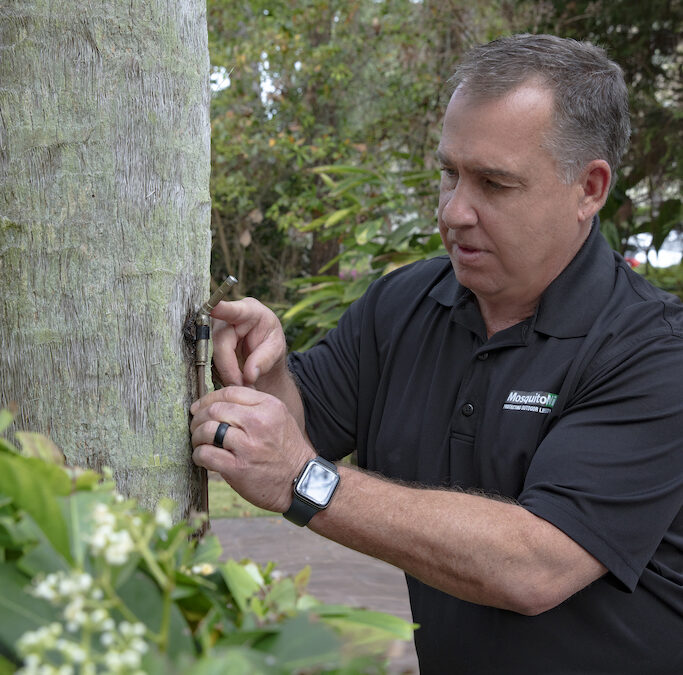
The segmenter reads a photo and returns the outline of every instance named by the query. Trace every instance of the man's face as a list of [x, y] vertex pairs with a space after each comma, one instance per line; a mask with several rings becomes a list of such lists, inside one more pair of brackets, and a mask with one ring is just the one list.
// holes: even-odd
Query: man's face
[[578, 207], [583, 188], [577, 183], [566, 185], [559, 180], [555, 159], [544, 146], [545, 134], [549, 131], [552, 117], [552, 92], [531, 84], [520, 87], [501, 99], [485, 102], [472, 102], [458, 87], [446, 111], [438, 153], [442, 168], [438, 214], [439, 230], [460, 283], [472, 290], [480, 301], [492, 306], [509, 304], [534, 305], [543, 291], [570, 261], [581, 246], [590, 229], [590, 222], [579, 222]]

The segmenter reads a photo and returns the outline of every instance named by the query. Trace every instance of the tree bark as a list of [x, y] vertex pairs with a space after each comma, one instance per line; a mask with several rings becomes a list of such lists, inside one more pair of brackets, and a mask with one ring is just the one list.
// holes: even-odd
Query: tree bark
[[199, 503], [199, 473], [192, 464], [187, 411], [196, 389], [191, 350], [183, 331], [209, 293], [210, 196], [209, 64], [204, 0], [15, 0], [0, 7], [0, 406], [14, 402], [19, 408], [16, 426], [50, 435], [63, 448], [69, 463], [97, 468], [112, 467], [119, 490], [151, 507], [164, 495], [175, 500], [183, 517]]

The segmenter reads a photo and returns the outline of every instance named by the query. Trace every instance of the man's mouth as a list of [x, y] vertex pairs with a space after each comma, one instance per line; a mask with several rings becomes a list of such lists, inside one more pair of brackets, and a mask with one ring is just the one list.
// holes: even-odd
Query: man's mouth
[[463, 263], [472, 263], [479, 259], [483, 255], [484, 251], [481, 249], [455, 243], [451, 245], [452, 255], [459, 261]]

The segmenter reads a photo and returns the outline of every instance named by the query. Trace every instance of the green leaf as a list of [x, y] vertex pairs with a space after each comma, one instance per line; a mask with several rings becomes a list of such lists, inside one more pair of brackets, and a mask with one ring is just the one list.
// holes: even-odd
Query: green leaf
[[342, 288], [343, 284], [339, 283], [332, 287], [310, 293], [302, 300], [292, 306], [283, 316], [283, 320], [287, 321], [308, 307], [324, 299], [336, 297], [338, 296]]
[[0, 675], [10, 675], [16, 671], [16, 665], [7, 659], [0, 653]]
[[[159, 633], [161, 628], [164, 614], [164, 597], [156, 583], [138, 569], [125, 583], [117, 588], [117, 593], [133, 614], [153, 632]], [[190, 629], [181, 611], [175, 603], [171, 603], [167, 640], [167, 654], [173, 660], [184, 653], [194, 653], [195, 649]]]
[[349, 165], [326, 165], [324, 166], [319, 166], [312, 169], [312, 173], [321, 174], [323, 173], [328, 174], [358, 174], [371, 175], [379, 177], [377, 173], [366, 168]]
[[64, 556], [58, 553], [46, 533], [29, 514], [24, 513], [20, 525], [22, 534], [26, 537], [31, 539], [32, 543], [24, 547], [24, 553], [17, 564], [20, 569], [29, 576], [33, 577], [41, 573], [48, 573], [68, 570], [69, 566]]
[[6, 439], [0, 436], [0, 451], [11, 453], [18, 454], [18, 449]]
[[363, 245], [376, 236], [382, 227], [383, 223], [383, 219], [377, 219], [368, 221], [358, 226], [354, 229], [354, 236], [356, 241], [359, 245]]
[[328, 667], [340, 663], [340, 641], [333, 631], [322, 623], [315, 620], [314, 616], [305, 614], [299, 614], [294, 617], [284, 621], [277, 626], [278, 632], [268, 636], [254, 645], [257, 649], [265, 651], [276, 659], [281, 666], [288, 672], [298, 672], [299, 670], [310, 669], [324, 665]]
[[325, 219], [324, 226], [325, 228], [329, 228], [346, 218], [357, 210], [355, 207], [346, 207], [348, 208], [341, 209], [334, 212]]
[[3, 509], [3, 514], [0, 518], [0, 547], [8, 551], [17, 551], [22, 552], [32, 547], [39, 541], [38, 530], [32, 520], [30, 526], [25, 522], [28, 516], [24, 513], [18, 521], [14, 513], [8, 516], [5, 509]]
[[0, 409], [0, 433], [4, 432], [11, 424], [14, 418], [14, 414], [10, 410], [2, 408], [4, 409]]
[[67, 473], [61, 468], [34, 458], [28, 458], [16, 455], [0, 455], [0, 494], [10, 496], [18, 508], [25, 510], [42, 530], [55, 548], [67, 560], [71, 560], [67, 530], [55, 495], [69, 494], [71, 484]]
[[92, 516], [93, 511], [96, 504], [108, 498], [101, 493], [93, 492], [77, 492], [70, 496], [59, 499], [62, 514], [66, 525], [71, 555], [75, 562], [81, 569], [84, 565], [88, 544], [86, 540], [92, 533], [94, 526]]
[[241, 646], [215, 649], [211, 655], [202, 659], [187, 669], [183, 669], [183, 675], [281, 675], [282, 670], [275, 665], [271, 663], [272, 659], [270, 655]]
[[28, 587], [30, 580], [26, 576], [20, 573], [14, 565], [10, 563], [0, 562], [0, 587], [2, 591], [0, 595], [0, 652], [13, 655], [16, 642], [25, 632], [35, 630], [57, 619], [57, 612], [50, 604], [43, 600], [32, 596], [24, 590]]
[[21, 451], [24, 456], [42, 460], [47, 463], [51, 463], [62, 467], [66, 461], [63, 453], [52, 440], [40, 433], [23, 431], [25, 432], [16, 432], [15, 434], [21, 446]]
[[386, 613], [368, 610], [352, 608], [340, 605], [321, 605], [314, 610], [323, 620], [343, 630], [360, 627], [364, 630], [375, 630], [375, 638], [385, 640], [390, 639], [411, 640], [413, 636], [413, 629], [417, 626], [397, 617]]
[[102, 482], [102, 476], [98, 473], [90, 469], [83, 469], [76, 467], [70, 467], [74, 489], [78, 491], [91, 491]]
[[263, 579], [258, 572], [258, 569], [253, 563], [244, 565], [230, 559], [220, 566], [220, 571], [235, 602], [242, 612], [246, 612], [248, 608], [250, 598], [263, 589], [264, 585]]
[[296, 609], [297, 597], [297, 593], [295, 583], [293, 579], [285, 577], [274, 584], [267, 593], [264, 600], [265, 605], [278, 613], [287, 613]]
[[223, 551], [218, 537], [214, 535], [209, 535], [203, 537], [196, 546], [194, 553], [188, 566], [200, 565], [205, 563], [212, 564], [216, 564], [220, 558]]
[[658, 252], [671, 231], [679, 221], [681, 209], [681, 199], [670, 199], [665, 201], [660, 205], [658, 215], [652, 223], [651, 229], [653, 236], [652, 245], [656, 252]]

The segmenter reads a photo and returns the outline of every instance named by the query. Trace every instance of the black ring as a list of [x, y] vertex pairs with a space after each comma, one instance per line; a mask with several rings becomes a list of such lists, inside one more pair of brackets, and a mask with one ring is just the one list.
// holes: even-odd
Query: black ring
[[213, 441], [213, 445], [220, 448], [223, 448], [223, 441], [226, 433], [231, 424], [222, 422], [218, 426]]

